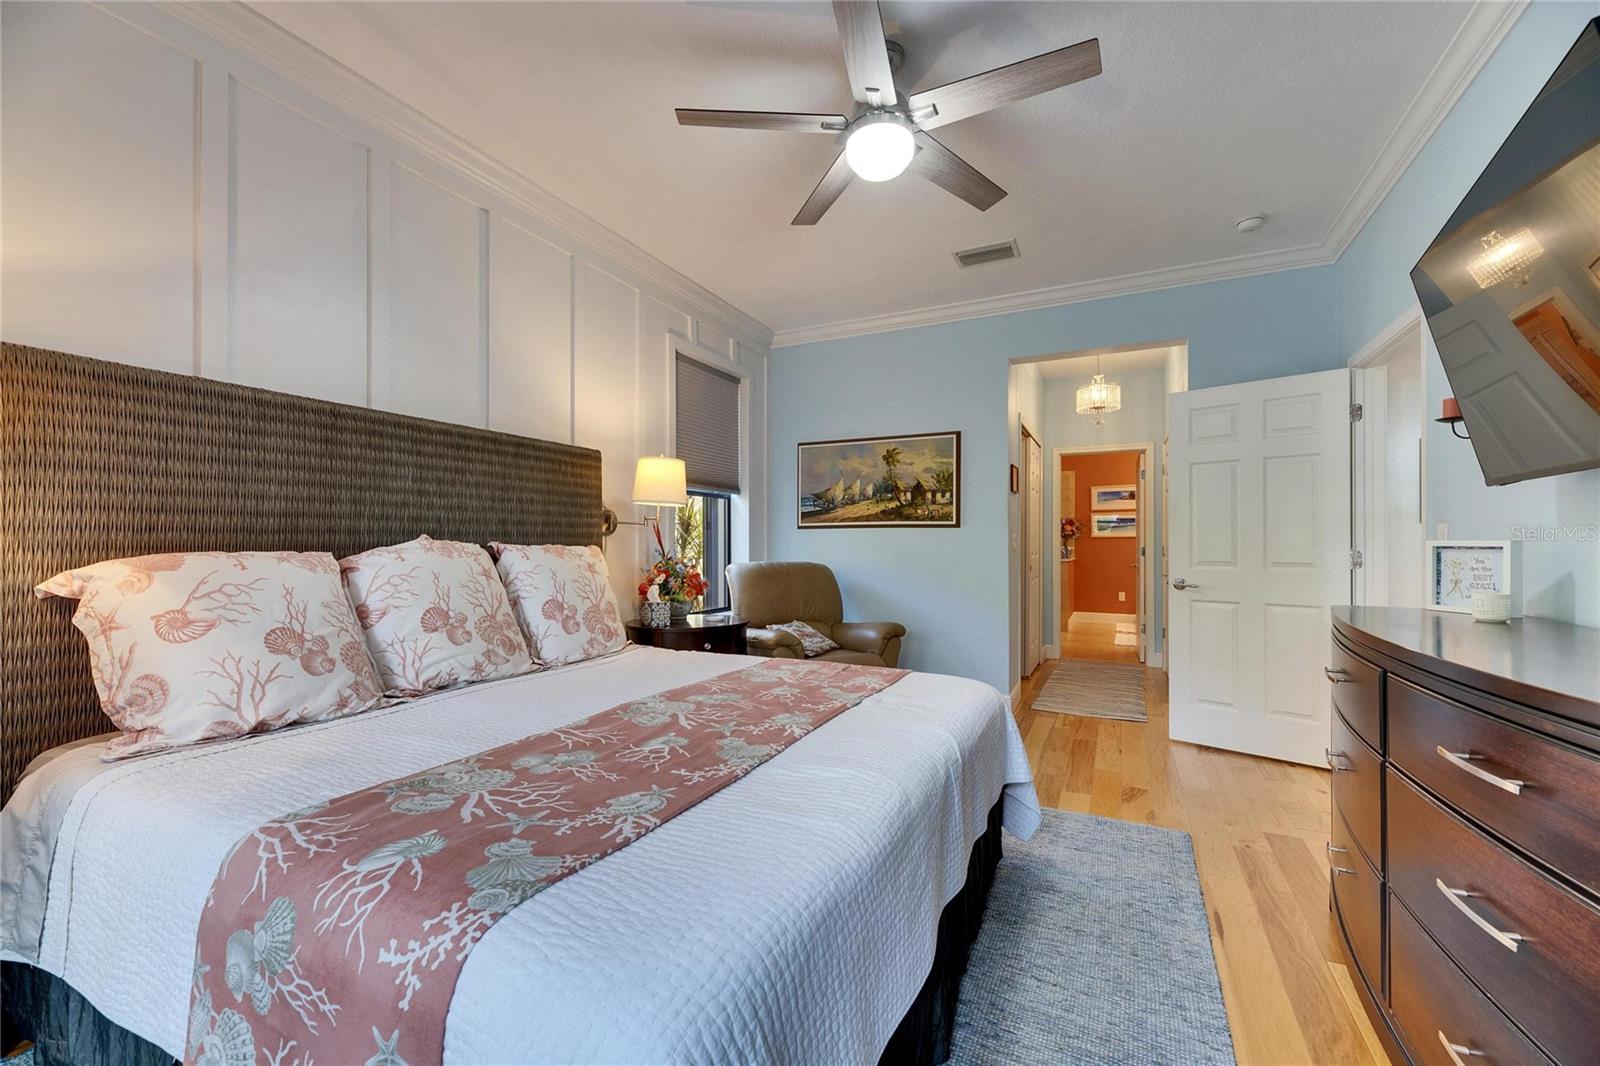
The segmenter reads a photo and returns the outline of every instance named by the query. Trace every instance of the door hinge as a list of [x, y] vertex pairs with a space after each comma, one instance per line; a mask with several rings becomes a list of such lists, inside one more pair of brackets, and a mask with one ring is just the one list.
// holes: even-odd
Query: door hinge
[[1146, 548], [1143, 546], [1139, 546], [1139, 556], [1142, 558], [1146, 556]]
[[1350, 406], [1350, 421], [1353, 423], [1362, 421], [1363, 415], [1363, 405], [1360, 403], [1352, 403]]
[[1146, 471], [1144, 468], [1140, 468], [1138, 472], [1138, 476], [1141, 481], [1145, 479], [1146, 475]]
[[1364, 557], [1362, 551], [1357, 549], [1350, 552], [1350, 568], [1353, 570], [1362, 568], [1364, 564]]
[[1143, 622], [1140, 625], [1140, 631], [1141, 635], [1146, 634], [1146, 626]]

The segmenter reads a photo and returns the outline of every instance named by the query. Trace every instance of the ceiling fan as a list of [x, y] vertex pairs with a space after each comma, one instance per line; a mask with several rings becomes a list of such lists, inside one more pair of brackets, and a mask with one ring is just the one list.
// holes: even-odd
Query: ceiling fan
[[1101, 74], [1098, 39], [1091, 39], [905, 97], [894, 89], [892, 57], [904, 57], [899, 44], [886, 41], [877, 0], [833, 0], [833, 10], [842, 42], [852, 95], [860, 106], [854, 115], [689, 109], [675, 109], [680, 125], [846, 135], [844, 147], [793, 220], [792, 225], [814, 225], [831, 206], [854, 177], [876, 182], [894, 179], [908, 168], [984, 212], [1008, 194], [999, 186], [932, 137], [928, 130]]

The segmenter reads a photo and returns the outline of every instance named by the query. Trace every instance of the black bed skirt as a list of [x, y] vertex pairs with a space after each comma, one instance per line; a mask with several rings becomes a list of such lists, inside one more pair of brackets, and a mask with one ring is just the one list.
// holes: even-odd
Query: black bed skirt
[[[110, 1022], [63, 979], [23, 963], [0, 963], [3, 974], [4, 1050], [25, 1039], [35, 1044], [35, 1066], [91, 1066], [98, 1063], [119, 1066], [171, 1066], [172, 1058], [159, 1047]], [[935, 1066], [949, 1057], [960, 982], [966, 970], [972, 944], [976, 941], [1001, 854], [1001, 803], [997, 801], [988, 814], [986, 830], [972, 848], [965, 885], [944, 908], [939, 923], [934, 961], [922, 988], [894, 1032], [879, 1059], [880, 1066]]]
[[934, 960], [923, 986], [881, 1054], [878, 1066], [932, 1066], [945, 1062], [950, 1053], [960, 984], [967, 968], [972, 945], [976, 942], [1002, 853], [1001, 822], [1003, 799], [989, 810], [985, 832], [973, 845], [964, 886], [943, 909], [939, 923]]

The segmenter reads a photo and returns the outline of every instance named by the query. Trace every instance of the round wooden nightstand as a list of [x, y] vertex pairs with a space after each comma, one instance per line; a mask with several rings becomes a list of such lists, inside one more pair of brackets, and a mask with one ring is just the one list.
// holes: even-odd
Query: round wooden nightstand
[[675, 619], [671, 626], [663, 628], [645, 626], [636, 618], [626, 624], [627, 635], [634, 643], [668, 649], [742, 655], [748, 653], [746, 634], [747, 621], [724, 614], [692, 615], [683, 619]]

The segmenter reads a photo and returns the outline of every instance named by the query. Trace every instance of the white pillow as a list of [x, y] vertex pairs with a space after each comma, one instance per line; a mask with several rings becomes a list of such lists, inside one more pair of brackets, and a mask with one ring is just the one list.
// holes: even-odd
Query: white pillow
[[412, 697], [466, 682], [491, 680], [530, 672], [534, 667], [500, 579], [484, 549], [480, 545], [421, 537], [406, 543], [374, 549], [340, 560], [345, 582], [388, 696]]
[[88, 640], [93, 677], [103, 710], [124, 733], [109, 743], [106, 758], [116, 758], [357, 713], [381, 702], [381, 685], [331, 556], [325, 553], [259, 552], [191, 552], [106, 561], [59, 574], [34, 588], [37, 596], [79, 599], [73, 622]]
[[550, 545], [534, 546], [492, 543], [498, 568], [537, 663], [548, 666], [590, 659], [622, 648], [627, 643], [616, 598], [610, 585], [606, 561], [599, 547]]

